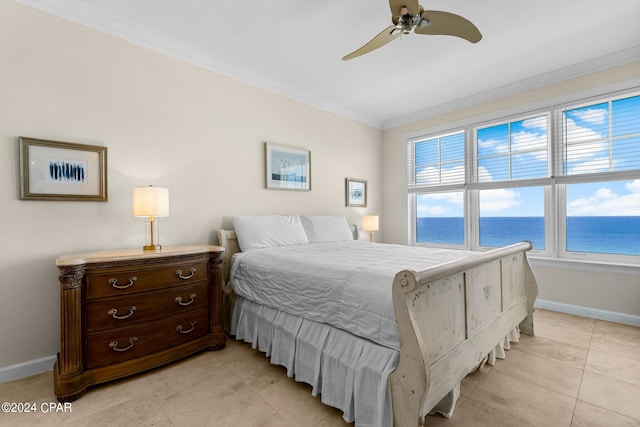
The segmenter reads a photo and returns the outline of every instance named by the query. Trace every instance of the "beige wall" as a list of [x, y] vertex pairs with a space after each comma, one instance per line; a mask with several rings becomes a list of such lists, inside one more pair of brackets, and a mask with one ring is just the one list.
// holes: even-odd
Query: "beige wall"
[[[404, 211], [402, 138], [405, 134], [557, 96], [622, 81], [640, 75], [638, 63], [392, 129], [382, 131], [294, 101], [6, 0], [0, 0], [0, 195], [0, 237], [0, 368], [50, 356], [59, 351], [59, 301], [55, 257], [61, 253], [142, 246], [144, 221], [131, 217], [131, 188], [151, 184], [171, 189], [171, 216], [160, 220], [162, 244], [215, 243], [215, 230], [229, 225], [228, 214], [291, 213], [345, 214], [352, 223], [368, 212], [381, 213], [381, 241], [403, 243]], [[109, 203], [19, 201], [18, 196], [18, 135], [108, 146]], [[638, 277], [626, 275], [591, 275], [587, 272], [538, 267], [542, 299], [639, 315]], [[263, 189], [263, 145], [265, 141], [309, 148], [312, 153], [312, 192], [271, 191]], [[369, 180], [369, 208], [344, 208], [344, 177]], [[618, 285], [603, 289], [601, 279]]]
[[[406, 243], [406, 194], [404, 188], [404, 174], [403, 165], [405, 161], [403, 147], [405, 135], [432, 129], [446, 130], [448, 125], [463, 123], [468, 124], [470, 120], [503, 111], [512, 111], [516, 109], [540, 108], [551, 100], [570, 95], [581, 96], [588, 94], [592, 96], [603, 90], [628, 88], [628, 84], [637, 84], [640, 73], [640, 61], [629, 64], [489, 102], [470, 108], [462, 109], [383, 131], [383, 168], [382, 176], [383, 188], [383, 210], [381, 216], [381, 227], [382, 239], [389, 243]], [[610, 272], [593, 272], [592, 268], [558, 264], [551, 266], [538, 263], [534, 267], [540, 287], [539, 299], [593, 309], [640, 316], [640, 281], [637, 268], [633, 271], [611, 268]]]
[[[61, 253], [142, 246], [144, 238], [144, 222], [131, 216], [132, 187], [151, 184], [171, 189], [171, 217], [161, 219], [161, 244], [216, 243], [214, 231], [229, 224], [228, 214], [290, 213], [344, 214], [353, 223], [369, 212], [381, 211], [381, 131], [174, 59], [10, 1], [0, 0], [0, 189], [0, 237], [0, 368], [55, 354], [59, 349], [59, 300], [55, 257]], [[23, 136], [108, 146], [109, 203], [20, 201], [18, 197], [18, 136]], [[310, 149], [312, 154], [312, 192], [264, 190], [263, 142], [267, 141]], [[344, 207], [344, 177], [366, 179], [369, 183], [369, 209]]]

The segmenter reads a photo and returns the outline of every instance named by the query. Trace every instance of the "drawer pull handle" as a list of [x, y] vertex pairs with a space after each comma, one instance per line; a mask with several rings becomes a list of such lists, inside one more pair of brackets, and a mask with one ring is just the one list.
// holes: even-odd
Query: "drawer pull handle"
[[176, 276], [184, 280], [190, 279], [191, 278], [195, 275], [196, 269], [197, 268], [191, 268], [190, 270], [190, 274], [187, 276], [183, 276], [182, 273], [183, 273], [182, 270], [179, 269], [175, 271]]
[[176, 303], [181, 306], [187, 306], [191, 304], [195, 301], [196, 295], [197, 294], [192, 294], [190, 295], [190, 299], [188, 302], [184, 302], [183, 304], [181, 296], [176, 297], [175, 300]]
[[178, 325], [176, 328], [176, 331], [182, 334], [187, 334], [191, 332], [195, 329], [196, 321], [193, 321], [190, 323], [191, 327], [191, 328], [187, 330], [183, 330], [182, 327], [182, 325]]
[[108, 311], [108, 315], [115, 319], [116, 319], [120, 320], [125, 319], [133, 315], [137, 308], [136, 306], [131, 306], [128, 314], [120, 316], [117, 315], [117, 309], [113, 308]]
[[125, 289], [131, 286], [137, 281], [137, 277], [135, 276], [131, 276], [130, 278], [129, 276], [129, 280], [128, 284], [124, 285], [121, 286], [116, 283], [118, 283], [118, 279], [114, 278], [109, 279], [108, 283], [117, 289]]
[[121, 352], [126, 351], [130, 349], [134, 346], [136, 341], [138, 340], [137, 337], [133, 337], [129, 339], [129, 341], [130, 345], [126, 347], [122, 348], [118, 348], [118, 342], [116, 341], [112, 341], [109, 345], [109, 347], [115, 351]]

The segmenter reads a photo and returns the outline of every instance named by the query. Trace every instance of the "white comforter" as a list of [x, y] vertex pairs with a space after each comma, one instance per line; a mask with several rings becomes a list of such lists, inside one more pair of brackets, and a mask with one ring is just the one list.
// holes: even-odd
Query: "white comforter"
[[451, 260], [463, 258], [475, 253], [467, 251], [372, 243], [364, 241], [344, 241], [329, 243], [316, 243], [305, 245], [258, 249], [238, 254], [231, 270], [231, 281], [237, 294], [257, 303], [308, 319], [331, 325], [393, 349], [399, 349], [399, 345], [391, 294], [392, 281], [396, 273], [405, 269], [419, 270]]

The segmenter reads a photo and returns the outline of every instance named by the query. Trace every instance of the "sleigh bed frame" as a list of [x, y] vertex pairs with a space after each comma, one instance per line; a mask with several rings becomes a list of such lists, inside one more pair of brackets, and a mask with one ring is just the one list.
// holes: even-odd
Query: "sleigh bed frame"
[[[538, 291], [536, 281], [526, 255], [533, 246], [528, 241], [480, 253], [463, 259], [448, 262], [419, 271], [406, 270], [398, 272], [393, 280], [392, 295], [400, 345], [398, 366], [389, 376], [395, 427], [424, 425], [426, 415], [459, 384], [462, 379], [486, 360], [487, 355], [517, 327], [525, 334], [533, 336], [533, 305]], [[232, 256], [240, 250], [234, 230], [219, 230], [219, 245], [225, 247], [223, 269], [226, 312], [232, 312], [235, 295], [228, 284]], [[225, 315], [225, 322], [230, 322], [229, 315]]]

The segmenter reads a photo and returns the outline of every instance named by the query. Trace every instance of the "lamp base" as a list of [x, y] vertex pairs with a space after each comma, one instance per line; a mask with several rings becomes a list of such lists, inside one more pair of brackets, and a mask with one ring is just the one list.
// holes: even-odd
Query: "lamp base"
[[159, 243], [159, 226], [158, 221], [150, 220], [145, 222], [145, 244], [143, 247], [143, 251], [161, 251], [161, 246]]

